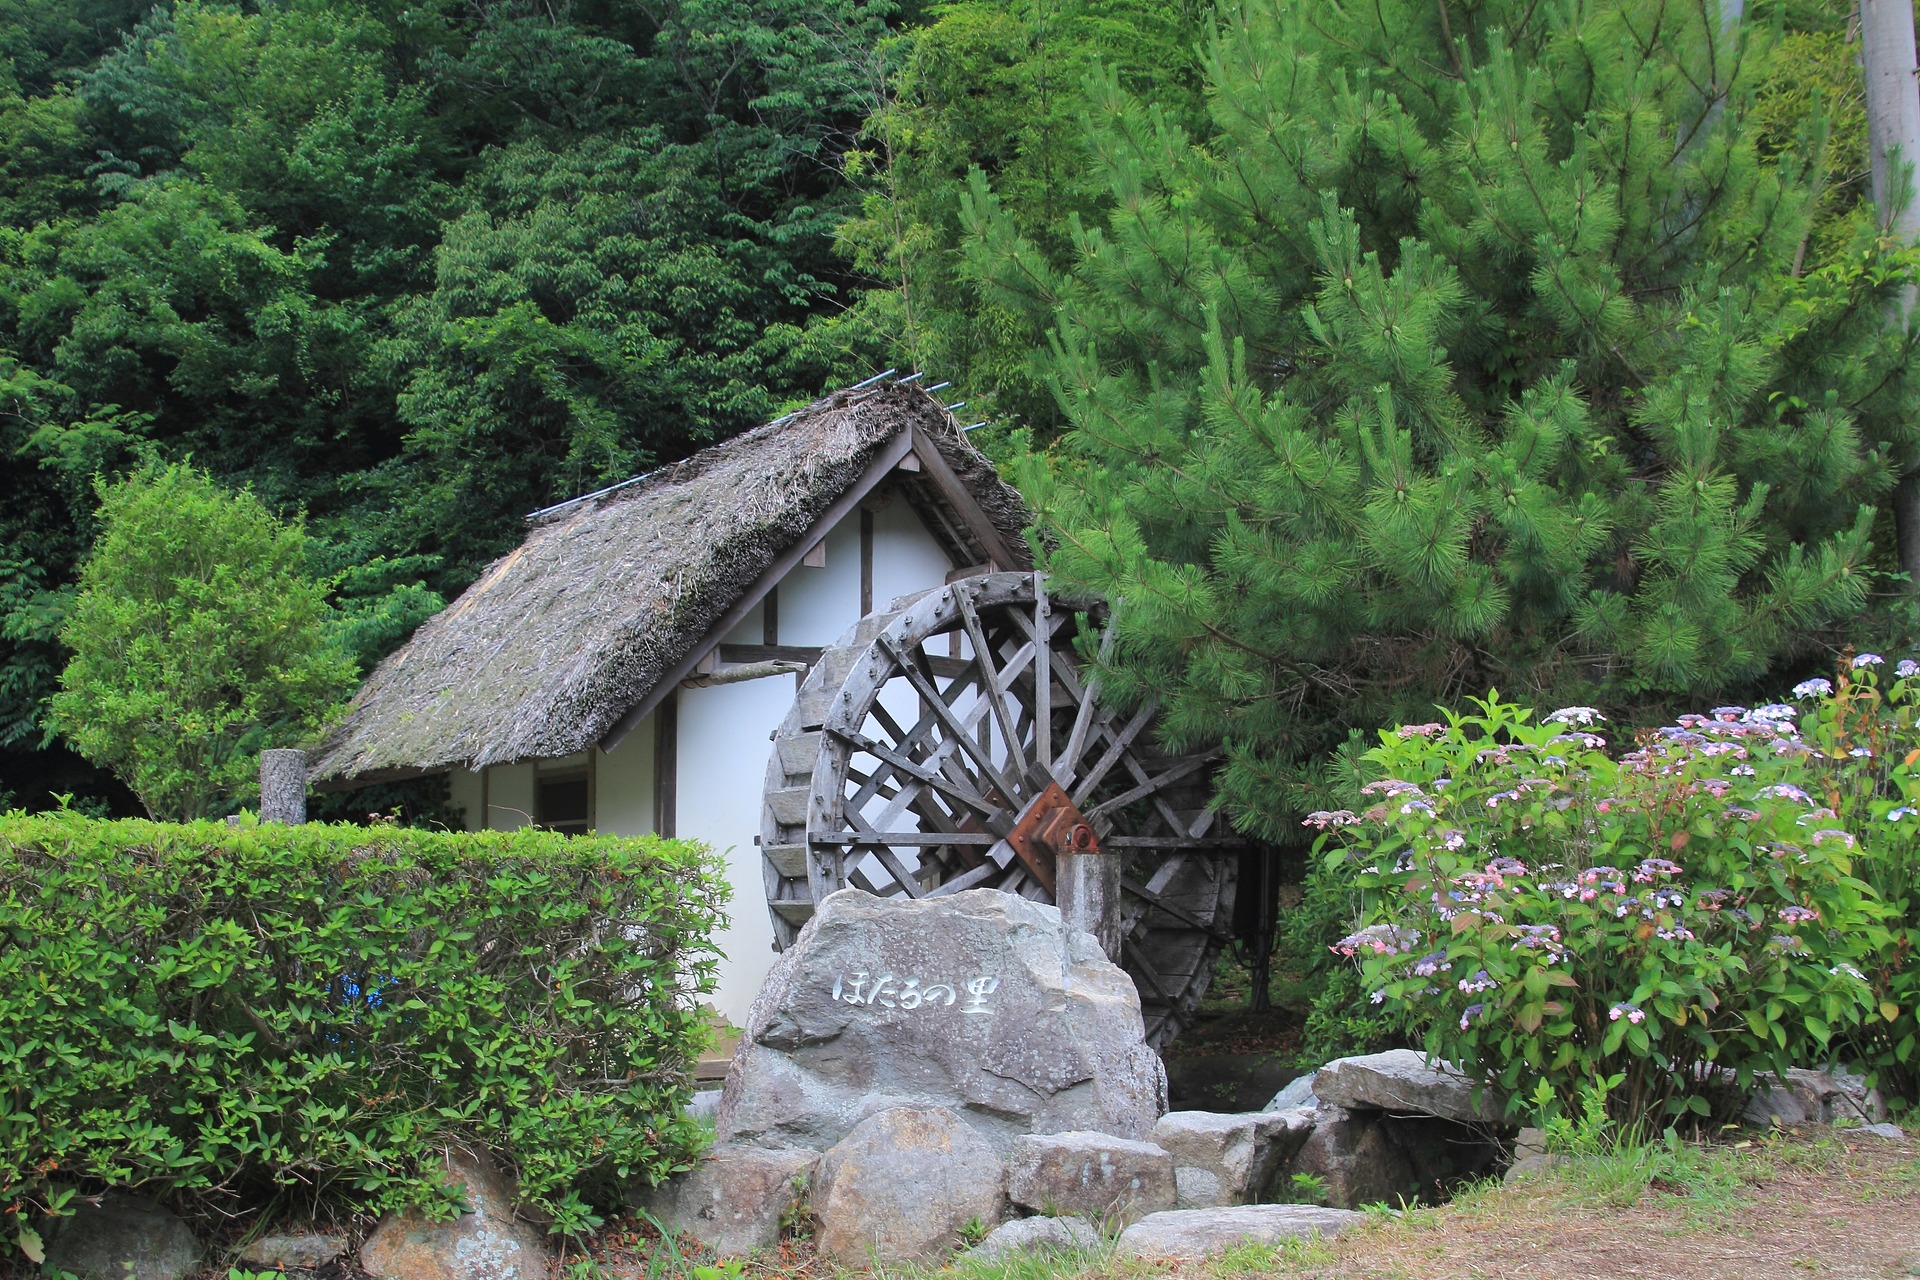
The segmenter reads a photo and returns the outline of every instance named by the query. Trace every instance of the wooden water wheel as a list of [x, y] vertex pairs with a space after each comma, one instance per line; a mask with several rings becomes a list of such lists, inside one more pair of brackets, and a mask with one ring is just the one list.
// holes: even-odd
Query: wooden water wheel
[[767, 891], [778, 947], [789, 945], [825, 895], [851, 885], [881, 896], [929, 897], [985, 886], [1053, 902], [1053, 854], [1036, 830], [1050, 823], [1090, 827], [1102, 851], [1122, 859], [1121, 960], [1139, 988], [1150, 1044], [1164, 1044], [1186, 1024], [1208, 985], [1214, 958], [1228, 937], [1240, 840], [1210, 834], [1216, 816], [1205, 806], [1216, 749], [1170, 758], [1153, 749], [1150, 706], [1122, 716], [1101, 705], [1082, 668], [1075, 640], [1104, 626], [1103, 604], [1050, 595], [1038, 573], [994, 573], [896, 601], [890, 611], [868, 616], [815, 662], [776, 737], [767, 776], [761, 842]]

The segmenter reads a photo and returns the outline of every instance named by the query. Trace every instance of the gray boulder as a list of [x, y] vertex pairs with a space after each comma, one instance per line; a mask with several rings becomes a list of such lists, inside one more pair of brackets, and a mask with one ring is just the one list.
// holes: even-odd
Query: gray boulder
[[1298, 1194], [1293, 1175], [1304, 1174], [1318, 1179], [1330, 1204], [1349, 1209], [1376, 1202], [1395, 1204], [1414, 1195], [1422, 1182], [1419, 1173], [1382, 1115], [1353, 1112], [1323, 1105], [1315, 1114], [1319, 1120], [1291, 1161], [1282, 1166], [1267, 1190], [1266, 1200], [1290, 1199]]
[[336, 1233], [309, 1232], [297, 1234], [278, 1234], [261, 1236], [248, 1244], [237, 1255], [239, 1260], [251, 1267], [287, 1270], [314, 1270], [326, 1265], [348, 1252], [349, 1242], [345, 1235]]
[[1281, 1089], [1262, 1110], [1269, 1112], [1276, 1112], [1299, 1108], [1315, 1108], [1319, 1101], [1313, 1090], [1314, 1073], [1309, 1072], [1296, 1078]]
[[711, 1120], [717, 1113], [722, 1091], [717, 1089], [695, 1091], [683, 1110], [689, 1118]]
[[1367, 1220], [1363, 1213], [1301, 1205], [1249, 1205], [1196, 1210], [1177, 1210], [1152, 1215], [1128, 1227], [1119, 1237], [1115, 1250], [1122, 1256], [1165, 1261], [1195, 1261], [1244, 1244], [1276, 1244], [1293, 1237], [1334, 1236]]
[[1900, 1141], [1905, 1139], [1906, 1135], [1903, 1129], [1892, 1123], [1883, 1122], [1861, 1126], [1859, 1132], [1892, 1141]]
[[1156, 1145], [1087, 1131], [1023, 1136], [1012, 1141], [1007, 1152], [1007, 1193], [1013, 1203], [1029, 1210], [1079, 1215], [1103, 1222], [1130, 1222], [1144, 1215], [1176, 1207], [1175, 1163], [1167, 1151]]
[[1502, 1100], [1445, 1062], [1429, 1062], [1421, 1053], [1405, 1048], [1382, 1053], [1338, 1059], [1319, 1069], [1313, 1076], [1312, 1092], [1323, 1102], [1354, 1110], [1372, 1110], [1429, 1116], [1462, 1123], [1499, 1123], [1505, 1118]]
[[939, 1258], [954, 1249], [968, 1224], [992, 1226], [1004, 1217], [1004, 1165], [990, 1144], [947, 1107], [889, 1109], [866, 1118], [821, 1158], [810, 1199], [817, 1226], [815, 1241], [820, 1256], [844, 1266], [888, 1265]]
[[178, 1280], [196, 1272], [203, 1250], [189, 1228], [172, 1214], [146, 1198], [109, 1190], [97, 1205], [81, 1201], [74, 1214], [64, 1219], [46, 1249], [46, 1269], [49, 1274], [68, 1272], [84, 1280]]
[[455, 1151], [447, 1157], [446, 1172], [465, 1200], [466, 1210], [451, 1222], [431, 1222], [416, 1213], [386, 1216], [361, 1247], [361, 1268], [376, 1280], [545, 1280], [551, 1256], [545, 1232], [516, 1217], [517, 1188], [476, 1154]]
[[986, 1261], [996, 1261], [1020, 1254], [1044, 1252], [1062, 1253], [1093, 1250], [1100, 1246], [1100, 1235], [1084, 1218], [1037, 1216], [1009, 1221], [999, 1226], [979, 1244], [964, 1254], [965, 1258]]
[[1175, 1166], [1176, 1209], [1196, 1209], [1220, 1207], [1239, 1202], [1231, 1197], [1217, 1174], [1209, 1170], [1192, 1166]]
[[[1292, 1158], [1307, 1139], [1314, 1126], [1314, 1113], [1301, 1107], [1281, 1112], [1223, 1113], [1196, 1111], [1169, 1112], [1156, 1123], [1151, 1140], [1171, 1155], [1177, 1170], [1181, 1209], [1250, 1203], [1259, 1198], [1279, 1166]], [[1210, 1181], [1196, 1176], [1199, 1172], [1210, 1175]]]
[[752, 1007], [741, 1046], [733, 1060], [716, 1120], [719, 1140], [827, 1149], [870, 1115], [899, 1106], [946, 1106], [967, 1117], [1000, 1151], [1022, 1133], [1085, 1130], [1143, 1139], [1165, 1107], [1165, 1072], [1157, 1054], [1145, 1043], [1137, 991], [1126, 973], [1109, 961], [1089, 935], [1066, 927], [1055, 908], [989, 889], [913, 901], [883, 899], [849, 888], [829, 896], [773, 969]]
[[1888, 1111], [1880, 1092], [1868, 1088], [1864, 1078], [1838, 1069], [1818, 1070], [1793, 1067], [1783, 1079], [1768, 1073], [1757, 1077], [1741, 1116], [1748, 1123], [1762, 1126], [1814, 1124], [1830, 1124], [1840, 1119], [1876, 1124], [1888, 1120]]
[[810, 1180], [821, 1155], [805, 1149], [774, 1150], [731, 1145], [715, 1148], [692, 1169], [636, 1196], [635, 1204], [649, 1213], [666, 1229], [693, 1237], [721, 1256], [736, 1256], [774, 1247], [779, 1241], [782, 1218], [798, 1200], [799, 1182]]

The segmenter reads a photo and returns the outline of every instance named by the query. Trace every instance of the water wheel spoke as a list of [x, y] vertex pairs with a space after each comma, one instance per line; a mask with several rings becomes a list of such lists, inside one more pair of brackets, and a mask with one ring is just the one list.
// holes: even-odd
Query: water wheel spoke
[[[1188, 829], [1188, 825], [1168, 803], [1157, 787], [1150, 787], [1146, 793], [1150, 796], [1153, 807], [1172, 832], [1183, 833]], [[1151, 780], [1145, 767], [1133, 754], [1129, 753], [1122, 759], [1128, 771], [1139, 784], [1146, 784]]]
[[983, 814], [997, 814], [1001, 807], [966, 787], [959, 785], [942, 773], [933, 771], [877, 742], [858, 734], [838, 733], [853, 748], [881, 760], [891, 769], [942, 795], [959, 802]]
[[1012, 797], [1021, 793], [1001, 773], [986, 750], [973, 740], [967, 726], [941, 696], [940, 692], [918, 668], [907, 662], [898, 645], [889, 637], [883, 634], [878, 641], [900, 664], [903, 674], [929, 702], [930, 710], [946, 722], [953, 740], [974, 759], [975, 767], [1006, 796]]
[[[931, 742], [935, 744], [926, 754], [922, 762], [946, 773], [946, 761], [958, 748], [952, 736], [943, 739], [936, 737], [936, 731], [946, 726], [949, 720], [930, 708], [926, 710], [911, 732], [904, 731], [876, 698], [870, 712], [894, 740], [898, 754], [909, 757], [925, 743]], [[984, 702], [978, 702], [960, 716], [969, 734], [986, 712]]]
[[1138, 946], [1129, 939], [1123, 946], [1123, 954], [1130, 968], [1138, 977], [1142, 977], [1160, 1000], [1171, 1003], [1174, 998], [1164, 984], [1158, 971]]
[[1046, 661], [1037, 663], [1034, 678], [1035, 763], [1042, 771], [1051, 774], [1053, 752], [1052, 748], [1051, 701], [1053, 677], [1052, 666], [1052, 638], [1054, 629], [1049, 598], [1044, 587], [1044, 577], [1036, 571], [1034, 598], [1035, 642], [1037, 650], [1046, 654]]
[[[1103, 715], [1090, 681], [1084, 682], [1069, 677], [1062, 683], [1076, 703], [1074, 722], [1066, 744], [1053, 770], [1054, 777], [1063, 788], [1071, 790], [1089, 732], [1098, 716], [1104, 723], [1111, 715]], [[1110, 626], [1102, 634], [1098, 660], [1104, 662], [1109, 658], [1114, 641], [1114, 629]]]
[[[1170, 783], [1186, 777], [1212, 762], [1219, 754], [1218, 748], [1186, 756], [1158, 775], [1153, 775], [1138, 783], [1132, 788], [1085, 811], [1085, 815], [1090, 819], [1108, 814], [1158, 791]], [[1185, 834], [1186, 824], [1177, 820], [1173, 823], [1175, 831]]]
[[847, 816], [854, 829], [864, 838], [854, 846], [855, 852], [871, 856], [883, 866], [909, 898], [923, 897], [925, 891], [914, 872], [908, 869], [884, 838], [859, 815], [851, 813]]
[[1124, 890], [1145, 902], [1154, 909], [1164, 912], [1187, 925], [1208, 934], [1223, 943], [1230, 940], [1230, 935], [1215, 928], [1212, 923], [1181, 907], [1167, 901], [1159, 894], [1134, 879], [1123, 877], [1122, 884]]
[[1019, 738], [1008, 692], [993, 662], [994, 647], [987, 640], [972, 602], [965, 592], [957, 593], [957, 601], [964, 628], [974, 647], [976, 667], [994, 718], [998, 724], [1016, 775], [1025, 775], [1027, 771], [1026, 756]]
[[1148, 723], [1157, 707], [1157, 701], [1150, 698], [1118, 732], [1111, 732], [1109, 745], [1092, 770], [1071, 790], [1070, 795], [1076, 806], [1084, 805], [1101, 782], [1111, 770], [1127, 753], [1134, 740]]
[[988, 885], [1003, 870], [991, 861], [983, 861], [978, 865], [970, 868], [951, 878], [947, 879], [929, 891], [928, 897], [944, 896]]

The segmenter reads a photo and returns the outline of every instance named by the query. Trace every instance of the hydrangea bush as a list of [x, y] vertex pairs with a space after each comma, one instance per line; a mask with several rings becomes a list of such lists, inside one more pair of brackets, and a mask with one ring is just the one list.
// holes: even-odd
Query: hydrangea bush
[[1565, 708], [1542, 721], [1493, 695], [1472, 714], [1386, 732], [1367, 758], [1381, 777], [1365, 787], [1367, 809], [1312, 814], [1324, 857], [1350, 861], [1367, 918], [1336, 950], [1360, 961], [1373, 1001], [1426, 1027], [1426, 1047], [1510, 1097], [1528, 1097], [1543, 1080], [1568, 1114], [1597, 1081], [1614, 1082], [1606, 1095], [1617, 1120], [1629, 1124], [1722, 1116], [1754, 1073], [1816, 1058], [1875, 1013], [1880, 1000], [1866, 971], [1887, 948], [1886, 910], [1858, 867], [1858, 839], [1831, 802], [1805, 785], [1814, 748], [1801, 737], [1794, 706], [1723, 707], [1647, 734], [1617, 761], [1609, 756], [1601, 715], [1590, 708]]
[[1890, 943], [1860, 962], [1878, 996], [1877, 1016], [1867, 1018], [1850, 1036], [1852, 1055], [1867, 1066], [1887, 1094], [1911, 1103], [1920, 1092], [1920, 1029], [1915, 1017], [1920, 1000], [1920, 830], [1920, 664], [1908, 658], [1890, 664], [1872, 653], [1843, 660], [1834, 678], [1804, 681], [1794, 692], [1807, 711], [1800, 722], [1806, 746], [1801, 785], [1863, 840], [1858, 870], [1889, 910]]

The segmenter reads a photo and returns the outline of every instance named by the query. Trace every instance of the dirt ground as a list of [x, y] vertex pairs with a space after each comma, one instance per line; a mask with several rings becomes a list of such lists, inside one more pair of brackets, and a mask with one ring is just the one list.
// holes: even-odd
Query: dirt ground
[[1656, 1184], [1628, 1206], [1611, 1205], [1579, 1181], [1555, 1176], [1470, 1195], [1459, 1202], [1351, 1234], [1334, 1244], [1332, 1261], [1310, 1261], [1296, 1273], [1319, 1280], [1450, 1280], [1474, 1277], [1525, 1277], [1529, 1280], [1766, 1280], [1811, 1277], [1863, 1280], [1920, 1275], [1920, 1154], [1911, 1138], [1901, 1143], [1842, 1131], [1823, 1141], [1793, 1139], [1726, 1152], [1730, 1186], [1705, 1191]]

